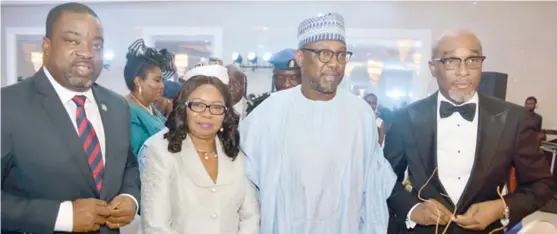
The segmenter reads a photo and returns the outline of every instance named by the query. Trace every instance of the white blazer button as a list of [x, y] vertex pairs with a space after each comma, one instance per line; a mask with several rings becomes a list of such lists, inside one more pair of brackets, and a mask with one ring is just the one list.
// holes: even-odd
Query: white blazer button
[[219, 216], [216, 214], [212, 214], [211, 217], [213, 219], [215, 219]]
[[214, 193], [218, 190], [215, 188], [211, 188], [210, 191]]

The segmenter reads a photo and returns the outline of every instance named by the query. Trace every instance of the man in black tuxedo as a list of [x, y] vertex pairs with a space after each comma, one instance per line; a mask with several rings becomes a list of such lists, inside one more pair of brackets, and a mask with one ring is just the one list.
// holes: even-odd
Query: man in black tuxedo
[[[446, 32], [436, 44], [429, 65], [432, 75], [437, 79], [439, 91], [431, 96], [416, 102], [397, 112], [385, 143], [385, 157], [390, 161], [401, 182], [407, 167], [409, 179], [413, 187], [411, 192], [406, 192], [399, 183], [388, 202], [394, 217], [407, 233], [434, 234], [438, 217], [440, 221], [440, 234], [449, 221], [448, 234], [488, 233], [494, 229], [508, 223], [509, 228], [526, 216], [540, 208], [551, 198], [553, 185], [547, 161], [537, 149], [535, 125], [528, 117], [529, 113], [520, 106], [480, 94], [476, 92], [481, 76], [481, 69], [484, 58], [481, 45], [477, 37], [470, 32], [462, 30]], [[508, 179], [511, 166], [516, 167], [518, 187], [516, 192], [504, 196], [504, 203], [497, 191], [498, 186], [502, 189]], [[418, 195], [421, 188], [421, 195], [422, 201]], [[451, 214], [456, 209], [455, 217]]]
[[33, 76], [1, 90], [2, 105], [1, 140], [1, 171], [2, 179], [1, 202], [1, 233], [25, 233], [48, 234], [64, 232], [80, 232], [110, 234], [119, 232], [119, 228], [131, 222], [137, 212], [139, 196], [139, 177], [137, 162], [130, 148], [130, 115], [126, 101], [118, 95], [95, 83], [103, 66], [103, 31], [97, 15], [87, 6], [77, 3], [66, 3], [53, 8], [47, 16], [46, 34], [43, 40], [44, 66]]

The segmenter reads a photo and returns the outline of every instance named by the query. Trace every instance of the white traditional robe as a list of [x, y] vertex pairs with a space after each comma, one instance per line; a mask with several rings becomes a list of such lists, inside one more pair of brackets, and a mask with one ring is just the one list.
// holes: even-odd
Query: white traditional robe
[[302, 95], [300, 86], [293, 88], [276, 93], [268, 98], [240, 123], [241, 146], [246, 156], [246, 170], [248, 178], [259, 188], [259, 197], [261, 205], [261, 234], [380, 234], [387, 233], [388, 219], [389, 215], [386, 201], [393, 189], [397, 177], [386, 160], [378, 143], [378, 134], [373, 110], [362, 100], [344, 90], [339, 90], [331, 101], [312, 101]]

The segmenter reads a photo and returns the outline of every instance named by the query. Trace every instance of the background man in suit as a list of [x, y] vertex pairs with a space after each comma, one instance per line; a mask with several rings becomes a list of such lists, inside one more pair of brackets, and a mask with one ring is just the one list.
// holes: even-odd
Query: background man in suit
[[[390, 132], [387, 136], [384, 152], [398, 176], [399, 180], [403, 178], [405, 170], [408, 166], [410, 180], [413, 187], [412, 192], [407, 192], [398, 184], [388, 202], [396, 218], [411, 233], [435, 233], [435, 227], [438, 217], [442, 226], [451, 222], [447, 232], [452, 234], [467, 233], [487, 233], [507, 222], [512, 226], [545, 204], [552, 196], [551, 190], [553, 186], [547, 162], [537, 150], [535, 124], [525, 115], [529, 114], [524, 108], [504, 101], [479, 94], [476, 91], [481, 78], [481, 70], [484, 59], [481, 45], [477, 37], [469, 31], [455, 30], [444, 34], [435, 46], [429, 66], [432, 74], [438, 80], [439, 92], [425, 99], [416, 102], [397, 112]], [[518, 186], [517, 192], [504, 196], [504, 203], [498, 195], [497, 187], [503, 187], [507, 181], [511, 165], [516, 166]], [[451, 221], [452, 213], [456, 208], [456, 217]], [[418, 194], [421, 189], [421, 197], [427, 201], [420, 200]]]
[[124, 98], [94, 83], [102, 70], [103, 32], [98, 16], [87, 6], [76, 3], [66, 3], [53, 8], [47, 16], [46, 34], [43, 40], [44, 66], [33, 76], [14, 85], [2, 88], [1, 93], [2, 100], [10, 100], [2, 103], [1, 142], [2, 175], [1, 206], [1, 222], [2, 233], [43, 233], [64, 232], [118, 233], [118, 228], [132, 221], [137, 211], [139, 196], [139, 179], [137, 163], [129, 145], [129, 110]]
[[537, 107], [537, 100], [535, 97], [531, 96], [525, 100], [525, 104], [524, 107], [529, 111], [530, 115], [530, 117], [535, 124], [536, 128], [536, 131], [538, 131], [538, 138], [540, 143], [542, 142], [541, 141], [545, 140], [545, 133], [542, 132], [542, 123], [543, 119], [542, 116], [535, 112], [535, 110]]

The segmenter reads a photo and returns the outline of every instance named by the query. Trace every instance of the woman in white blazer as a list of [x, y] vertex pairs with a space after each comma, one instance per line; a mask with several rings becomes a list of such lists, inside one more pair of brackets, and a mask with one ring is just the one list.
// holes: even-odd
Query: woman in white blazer
[[140, 153], [146, 157], [145, 167], [141, 179], [141, 208], [143, 233], [150, 234], [259, 234], [259, 207], [255, 186], [244, 176], [243, 157], [239, 150], [238, 116], [234, 112], [230, 94], [225, 84], [217, 78], [205, 76], [194, 76], [186, 81], [182, 89], [174, 101], [172, 111], [166, 123], [166, 128], [146, 141]]

